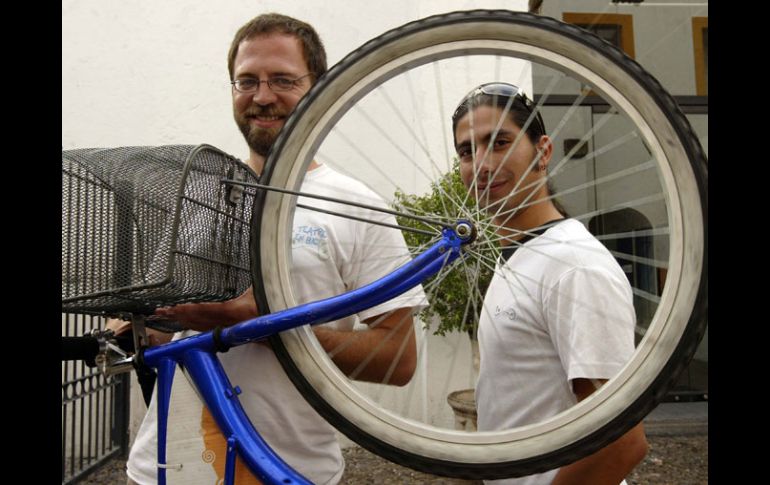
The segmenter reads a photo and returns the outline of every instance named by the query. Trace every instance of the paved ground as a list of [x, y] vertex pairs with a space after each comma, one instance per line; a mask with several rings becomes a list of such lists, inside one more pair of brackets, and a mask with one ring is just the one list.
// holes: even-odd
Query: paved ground
[[[708, 402], [690, 403], [662, 404], [645, 421], [651, 449], [644, 461], [634, 470], [627, 480], [629, 485], [704, 485], [708, 483]], [[387, 461], [360, 448], [350, 448], [343, 451], [347, 465], [341, 484], [346, 485], [372, 484], [393, 485], [400, 484], [421, 485], [425, 484], [476, 485], [482, 482], [451, 479], [420, 473]], [[114, 460], [81, 483], [85, 485], [125, 485], [124, 461]]]

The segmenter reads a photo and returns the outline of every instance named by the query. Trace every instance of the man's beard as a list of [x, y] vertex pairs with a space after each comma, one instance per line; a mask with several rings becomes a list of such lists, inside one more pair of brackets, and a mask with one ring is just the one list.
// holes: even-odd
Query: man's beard
[[252, 126], [250, 120], [252, 116], [263, 115], [271, 116], [272, 115], [285, 116], [272, 106], [272, 105], [264, 107], [253, 107], [243, 114], [235, 114], [235, 120], [249, 147], [256, 153], [261, 156], [266, 157], [270, 150], [278, 135], [280, 128], [272, 129], [268, 129]]
[[278, 131], [264, 129], [256, 127], [252, 127], [247, 123], [238, 125], [247, 143], [251, 150], [264, 157], [268, 155], [269, 151], [277, 137]]

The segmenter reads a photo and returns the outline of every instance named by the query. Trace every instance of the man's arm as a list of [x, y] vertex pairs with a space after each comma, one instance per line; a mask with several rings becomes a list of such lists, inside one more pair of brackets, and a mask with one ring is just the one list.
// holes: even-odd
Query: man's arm
[[155, 314], [177, 322], [184, 328], [203, 332], [212, 330], [218, 326], [230, 326], [258, 316], [258, 310], [253, 293], [253, 288], [249, 287], [244, 293], [233, 299], [221, 302], [190, 303], [156, 309]]
[[[641, 462], [647, 453], [649, 448], [641, 422], [615, 441], [594, 453], [560, 469], [551, 485], [581, 484], [604, 485], [617, 485]], [[607, 380], [594, 381], [587, 379], [573, 379], [573, 389], [578, 401], [583, 401]]]
[[[157, 346], [168, 342], [172, 339], [173, 335], [172, 333], [166, 333], [151, 329], [152, 328], [145, 328], [149, 346]], [[131, 323], [127, 321], [113, 318], [108, 318], [105, 324], [105, 329], [111, 329], [116, 336], [131, 331]]]
[[320, 343], [343, 373], [357, 380], [380, 383], [384, 383], [402, 386], [408, 383], [413, 375], [416, 367], [416, 345], [411, 308], [402, 308], [364, 321], [371, 326], [367, 331], [341, 331], [315, 326], [314, 331]]
[[[411, 308], [404, 308], [365, 320], [372, 327], [365, 331], [339, 331], [316, 326], [314, 330], [319, 341], [326, 351], [332, 353], [333, 360], [346, 375], [354, 374], [354, 379], [372, 382], [404, 385], [410, 381], [416, 367], [416, 345]], [[156, 309], [156, 314], [177, 322], [185, 328], [200, 331], [207, 331], [219, 326], [229, 326], [259, 315], [252, 287], [235, 299], [222, 302], [191, 303]]]

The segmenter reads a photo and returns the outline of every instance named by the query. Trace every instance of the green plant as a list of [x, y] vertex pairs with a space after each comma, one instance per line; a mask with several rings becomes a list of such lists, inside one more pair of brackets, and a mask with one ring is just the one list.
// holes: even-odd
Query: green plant
[[[425, 282], [423, 286], [430, 289], [429, 294], [430, 305], [419, 315], [423, 322], [431, 322], [435, 316], [441, 321], [434, 333], [441, 336], [453, 331], [466, 332], [473, 338], [476, 332], [484, 295], [492, 277], [494, 265], [498, 254], [497, 247], [493, 242], [491, 229], [478, 227], [479, 232], [474, 247], [465, 252], [464, 258], [455, 262], [450, 271], [441, 273]], [[429, 192], [423, 195], [406, 194], [400, 191], [395, 192], [394, 206], [398, 211], [423, 216], [439, 216], [442, 220], [453, 221], [463, 218], [475, 221], [480, 218], [472, 215], [480, 213], [475, 201], [469, 197], [459, 175], [458, 163], [455, 159], [452, 169], [432, 184]], [[435, 239], [427, 235], [404, 231], [404, 236], [410, 250], [415, 254], [422, 250]], [[426, 229], [425, 224], [405, 217], [396, 217], [400, 225], [413, 228]], [[480, 246], [484, 246], [484, 251], [478, 251]]]

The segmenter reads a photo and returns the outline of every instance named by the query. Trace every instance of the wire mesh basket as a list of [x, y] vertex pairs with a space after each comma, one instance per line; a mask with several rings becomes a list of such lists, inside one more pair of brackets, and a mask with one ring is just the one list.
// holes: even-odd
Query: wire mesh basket
[[258, 178], [244, 163], [209, 145], [179, 145], [173, 146], [62, 150], [62, 312], [110, 315], [150, 314], [158, 307], [193, 301], [222, 301], [239, 295], [250, 286], [249, 251], [249, 230], [254, 192], [241, 186], [222, 182], [225, 178], [255, 183]]

